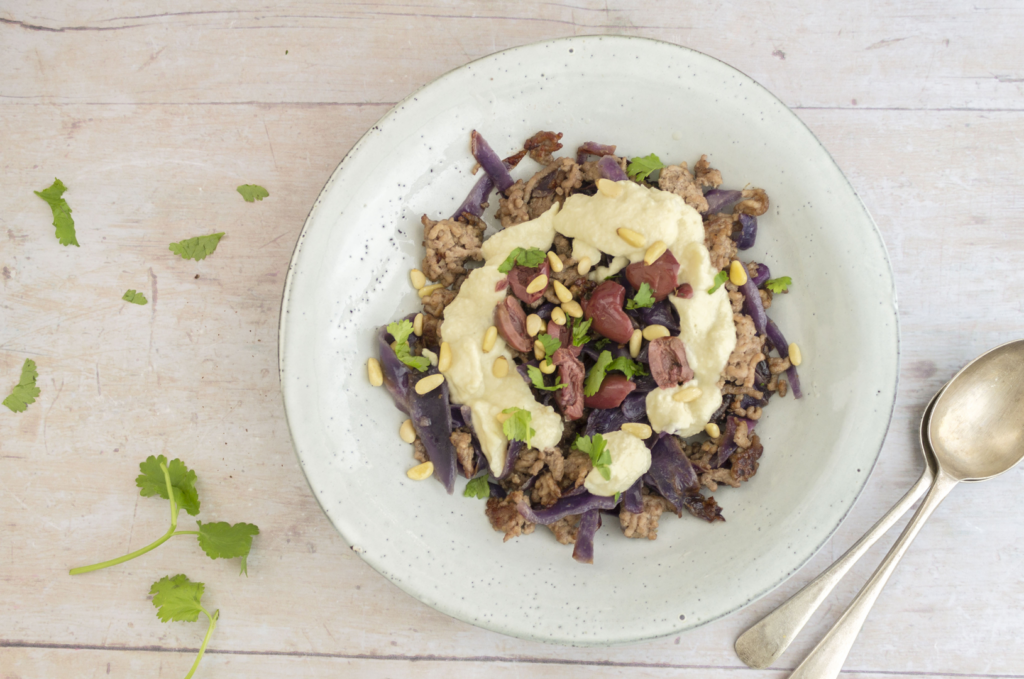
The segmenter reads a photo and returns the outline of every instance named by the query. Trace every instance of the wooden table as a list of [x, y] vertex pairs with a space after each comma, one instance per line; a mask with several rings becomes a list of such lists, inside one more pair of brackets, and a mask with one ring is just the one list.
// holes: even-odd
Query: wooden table
[[[229, 677], [784, 677], [839, 615], [896, 535], [888, 536], [852, 574], [773, 671], [747, 671], [731, 650], [736, 635], [813, 577], [864, 532], [911, 484], [923, 466], [914, 441], [923, 404], [964, 362], [993, 345], [1024, 335], [1022, 176], [1024, 157], [1024, 4], [877, 0], [822, 11], [818, 2], [527, 2], [326, 2], [236, 3], [223, 0], [7, 2], [0, 3], [0, 394], [15, 383], [25, 357], [37, 361], [42, 395], [25, 413], [0, 412], [0, 677], [183, 677], [206, 625], [158, 622], [147, 596], [152, 580], [179, 571], [207, 584], [206, 602], [223, 613], [198, 676]], [[289, 257], [307, 212], [333, 168], [360, 135], [395, 102], [451, 68], [503, 48], [547, 38], [590, 33], [639, 35], [672, 41], [713, 55], [748, 73], [792, 107], [830, 150], [874, 215], [889, 249], [900, 295], [902, 333], [901, 384], [890, 433], [865, 493], [834, 538], [804, 569], [770, 596], [727, 618], [675, 638], [607, 649], [574, 649], [515, 640], [450, 620], [399, 591], [352, 553], [319, 510], [296, 463], [283, 413], [277, 374], [278, 309]], [[1024, 677], [1023, 468], [989, 483], [952, 494], [920, 536], [873, 612], [847, 664], [850, 677]], [[210, 561], [185, 537], [117, 568], [72, 578], [66, 570], [142, 547], [166, 530], [166, 504], [139, 496], [133, 482], [141, 459], [158, 453], [184, 458], [198, 473], [205, 517], [260, 525], [247, 577], [238, 577], [236, 561]], [[67, 184], [81, 248], [58, 246], [47, 205], [34, 195], [57, 176]], [[199, 263], [174, 257], [167, 243], [215, 231], [227, 232], [215, 255]], [[261, 183], [272, 195], [261, 203], [245, 204], [234, 189], [242, 183]], [[146, 307], [120, 301], [129, 287], [151, 299]]]

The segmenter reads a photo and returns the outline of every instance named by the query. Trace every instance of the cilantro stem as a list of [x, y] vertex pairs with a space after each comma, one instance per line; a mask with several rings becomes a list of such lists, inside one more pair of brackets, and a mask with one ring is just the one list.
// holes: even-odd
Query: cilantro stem
[[216, 626], [216, 622], [219, 617], [219, 609], [211, 616], [205, 609], [200, 606], [201, 610], [210, 620], [210, 624], [196, 658], [190, 670], [184, 679], [191, 679], [195, 672], [204, 653], [213, 632]]
[[164, 475], [170, 503], [171, 519], [171, 526], [170, 531], [174, 531], [177, 524], [178, 513], [179, 511], [175, 500], [171, 481], [168, 468], [164, 463], [160, 463], [160, 467]]

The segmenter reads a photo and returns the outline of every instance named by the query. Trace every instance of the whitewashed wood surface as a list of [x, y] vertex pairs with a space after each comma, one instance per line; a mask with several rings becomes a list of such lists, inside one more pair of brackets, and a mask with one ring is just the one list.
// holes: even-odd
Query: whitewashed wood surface
[[[926, 399], [963, 363], [994, 344], [1024, 336], [1024, 187], [1024, 4], [989, 0], [814, 2], [596, 2], [230, 2], [226, 0], [0, 1], [0, 390], [6, 394], [28, 356], [38, 363], [42, 396], [24, 414], [0, 413], [0, 677], [183, 677], [204, 633], [204, 624], [159, 623], [146, 594], [155, 574], [184, 572], [207, 583], [207, 601], [222, 612], [199, 677], [703, 677], [717, 679], [785, 677], [837, 617], [896, 535], [887, 536], [843, 584], [774, 671], [748, 671], [731, 651], [734, 637], [829, 564], [901, 496], [922, 469], [914, 438]], [[546, 38], [585, 33], [641, 34], [710, 53], [751, 75], [794, 109], [830, 150], [872, 212], [889, 248], [899, 291], [902, 334], [901, 383], [890, 433], [865, 493], [829, 545], [779, 590], [740, 612], [679, 637], [613, 648], [575, 649], [518, 641], [450, 620], [401, 592], [350, 552], [311, 497], [292, 451], [278, 388], [276, 333], [284, 274], [304, 217], [331, 171], [354, 142], [390, 105], [453, 67], [497, 50]], [[1024, 677], [1024, 469], [979, 486], [961, 488], [934, 514], [878, 602], [847, 664], [846, 677]], [[158, 453], [182, 457], [198, 471], [205, 515], [260, 525], [246, 579], [233, 561], [210, 561], [183, 537], [120, 567], [72, 579], [66, 570], [142, 547], [166, 530], [166, 506], [139, 496], [133, 482], [140, 459]], [[68, 185], [81, 248], [58, 246], [47, 206], [33, 195], [57, 176]], [[227, 232], [215, 255], [197, 264], [171, 255], [166, 243], [214, 231]], [[272, 195], [262, 203], [246, 204], [233, 189], [241, 183], [261, 183]], [[119, 300], [128, 287], [151, 299], [143, 308]]]

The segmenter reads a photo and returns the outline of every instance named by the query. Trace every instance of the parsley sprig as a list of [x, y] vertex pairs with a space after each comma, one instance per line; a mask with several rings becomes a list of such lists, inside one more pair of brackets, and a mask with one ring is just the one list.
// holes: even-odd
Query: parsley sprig
[[585, 321], [575, 321], [572, 327], [572, 342], [574, 346], [582, 346], [588, 342], [590, 338], [588, 332], [592, 323], [592, 318]]
[[546, 257], [546, 253], [538, 248], [533, 248], [525, 249], [520, 247], [516, 247], [498, 268], [499, 273], [508, 273], [516, 264], [529, 268], [533, 268], [537, 267], [543, 262]]
[[413, 368], [421, 372], [428, 370], [430, 366], [430, 361], [425, 357], [412, 355], [410, 346], [408, 340], [414, 329], [413, 323], [406, 319], [391, 323], [387, 326], [387, 330], [395, 339], [394, 349], [398, 359], [408, 366]]
[[532, 418], [530, 411], [516, 407], [512, 407], [502, 411], [503, 414], [511, 415], [503, 423], [503, 432], [509, 440], [518, 440], [524, 442], [529, 446], [532, 437], [537, 432], [530, 426]]
[[623, 372], [630, 380], [636, 375], [642, 376], [648, 374], [642, 365], [625, 356], [621, 356], [613, 359], [610, 351], [606, 350], [601, 352], [597, 360], [587, 376], [584, 389], [584, 395], [588, 397], [594, 395], [598, 392], [607, 372], [614, 371]]
[[634, 297], [626, 302], [626, 309], [630, 310], [640, 308], [649, 308], [653, 306], [655, 300], [650, 284], [643, 282]]
[[542, 333], [537, 338], [544, 348], [545, 356], [553, 356], [554, 354], [561, 346], [559, 339], [547, 333]]
[[53, 217], [53, 225], [55, 229], [55, 234], [61, 245], [67, 246], [72, 245], [79, 247], [76, 235], [74, 220], [71, 216], [72, 210], [62, 196], [68, 188], [56, 177], [52, 185], [41, 191], [33, 191], [50, 206]]
[[258, 185], [246, 184], [237, 187], [237, 191], [243, 198], [247, 202], [261, 201], [270, 195], [268, 191], [263, 187]]
[[163, 622], [176, 621], [195, 622], [201, 612], [209, 618], [209, 626], [194, 662], [185, 679], [193, 677], [219, 619], [219, 610], [215, 610], [212, 614], [202, 606], [201, 601], [205, 588], [204, 583], [192, 582], [183, 574], [172, 576], [166, 576], [151, 585], [150, 593], [153, 597], [152, 601], [157, 610], [157, 616]]
[[479, 499], [487, 499], [490, 495], [488, 477], [485, 473], [485, 475], [469, 480], [463, 495], [465, 497], [475, 497]]
[[765, 287], [774, 293], [786, 293], [788, 290], [788, 286], [792, 283], [792, 279], [788, 275], [774, 279], [770, 279], [765, 282]]
[[664, 168], [665, 166], [656, 155], [652, 153], [645, 157], [638, 157], [631, 160], [627, 167], [627, 175], [632, 179], [639, 182], [645, 180], [653, 172]]
[[168, 245], [170, 250], [184, 259], [192, 259], [198, 261], [204, 259], [216, 250], [220, 240], [226, 234], [223, 232], [187, 239]]
[[713, 286], [707, 290], [708, 294], [712, 294], [720, 288], [728, 279], [728, 273], [724, 270], [718, 272], [715, 277], [713, 281]]
[[1, 402], [13, 412], [24, 412], [29, 404], [33, 403], [40, 394], [40, 389], [36, 385], [38, 374], [36, 363], [30, 359], [25, 359], [18, 384], [14, 386], [10, 394]]
[[612, 461], [609, 450], [607, 448], [606, 441], [601, 434], [595, 434], [591, 437], [587, 436], [578, 436], [573, 445], [573, 447], [583, 452], [588, 454], [594, 467], [605, 480], [610, 480], [610, 465]]
[[560, 382], [560, 379], [556, 379], [556, 383], [552, 386], [546, 386], [544, 380], [544, 375], [539, 368], [527, 365], [527, 372], [533, 386], [538, 389], [548, 391], [556, 391], [565, 387], [566, 385]]

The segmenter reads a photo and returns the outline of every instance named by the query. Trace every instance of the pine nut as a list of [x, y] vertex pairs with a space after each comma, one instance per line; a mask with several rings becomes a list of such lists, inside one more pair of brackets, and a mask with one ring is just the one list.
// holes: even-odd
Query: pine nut
[[694, 401], [702, 395], [701, 389], [694, 387], [688, 387], [676, 392], [673, 396], [673, 399], [678, 402], [686, 403]]
[[406, 419], [400, 427], [399, 433], [402, 440], [411, 444], [415, 442], [417, 435], [411, 419]]
[[422, 356], [427, 358], [430, 362], [432, 366], [437, 367], [439, 362], [438, 355], [432, 351], [425, 348], [421, 350]]
[[642, 332], [643, 338], [649, 341], [652, 341], [656, 339], [669, 336], [671, 334], [665, 326], [656, 324], [654, 325], [650, 325], [645, 327]]
[[667, 244], [663, 241], [659, 240], [649, 247], [646, 252], [643, 260], [646, 265], [651, 265], [661, 257], [667, 250]]
[[569, 301], [561, 305], [561, 308], [565, 314], [574, 318], [583, 318], [583, 311], [581, 305], [576, 301]]
[[534, 354], [536, 359], [541, 360], [545, 358], [546, 352], [543, 343], [538, 340], [536, 340], [534, 344]]
[[580, 276], [586, 276], [589, 272], [592, 266], [592, 261], [589, 257], [583, 256], [579, 261], [577, 265], [577, 271]]
[[496, 416], [497, 421], [502, 424], [512, 416], [511, 414], [507, 413], [499, 412]]
[[638, 329], [635, 329], [632, 334], [629, 343], [629, 351], [632, 358], [637, 358], [640, 352], [643, 338], [642, 330]]
[[646, 243], [646, 238], [641, 234], [631, 229], [625, 227], [621, 227], [616, 230], [616, 234], [630, 245], [636, 248], [643, 247]]
[[543, 360], [540, 364], [540, 369], [543, 374], [551, 374], [555, 372], [556, 366], [549, 360]]
[[549, 251], [547, 254], [547, 258], [549, 262], [550, 267], [553, 272], [558, 273], [562, 271], [564, 267], [561, 258], [553, 251]]
[[802, 362], [802, 353], [799, 347], [796, 343], [791, 343], [788, 348], [788, 356], [792, 366], [799, 366]]
[[716, 439], [720, 437], [721, 433], [720, 429], [718, 425], [714, 423], [708, 423], [705, 428], [705, 431], [710, 438]]
[[623, 187], [617, 183], [606, 178], [599, 178], [596, 183], [599, 192], [608, 197], [615, 198], [621, 195], [623, 191]]
[[383, 376], [381, 367], [379, 361], [375, 358], [370, 357], [367, 362], [367, 371], [369, 380], [372, 386], [381, 386], [383, 383]]
[[418, 295], [421, 299], [425, 298], [431, 294], [435, 291], [444, 287], [442, 284], [433, 284], [431, 285], [427, 285], [422, 288], [418, 290]]
[[482, 350], [485, 352], [489, 352], [494, 348], [497, 337], [497, 328], [494, 326], [490, 326], [485, 333], [482, 343]]
[[738, 260], [733, 260], [730, 266], [729, 277], [730, 281], [737, 286], [742, 286], [747, 282], [748, 278], [747, 271]]
[[572, 293], [558, 280], [554, 280], [552, 284], [556, 296], [560, 302], [565, 303], [572, 301], [573, 297]]
[[552, 310], [551, 315], [551, 320], [558, 325], [563, 326], [566, 324], [566, 316], [564, 311], [561, 308], [557, 307]]
[[417, 337], [421, 337], [423, 333], [423, 324], [424, 318], [422, 313], [417, 313], [415, 317], [414, 316], [413, 329], [414, 333]]
[[420, 481], [424, 480], [432, 475], [435, 467], [431, 461], [427, 461], [408, 470], [407, 475], [411, 480]]
[[526, 329], [529, 337], [535, 336], [539, 334], [546, 324], [537, 314], [530, 314], [526, 319]]
[[441, 386], [445, 380], [444, 375], [438, 373], [423, 378], [418, 381], [414, 388], [417, 394], [424, 395]]
[[526, 289], [527, 294], [532, 295], [545, 289], [548, 284], [548, 277], [544, 274], [540, 274], [529, 283]]
[[416, 290], [422, 289], [426, 284], [426, 278], [422, 271], [414, 268], [410, 272], [410, 279], [413, 286]]
[[442, 342], [440, 346], [438, 358], [438, 364], [437, 366], [439, 371], [444, 372], [448, 370], [451, 366], [452, 360], [451, 348], [448, 342]]
[[645, 440], [651, 436], [653, 432], [651, 426], [641, 423], [626, 423], [621, 426], [621, 430], [642, 440]]
[[492, 374], [498, 378], [503, 378], [507, 376], [509, 372], [509, 366], [506, 358], [501, 356], [496, 359], [492, 365]]

